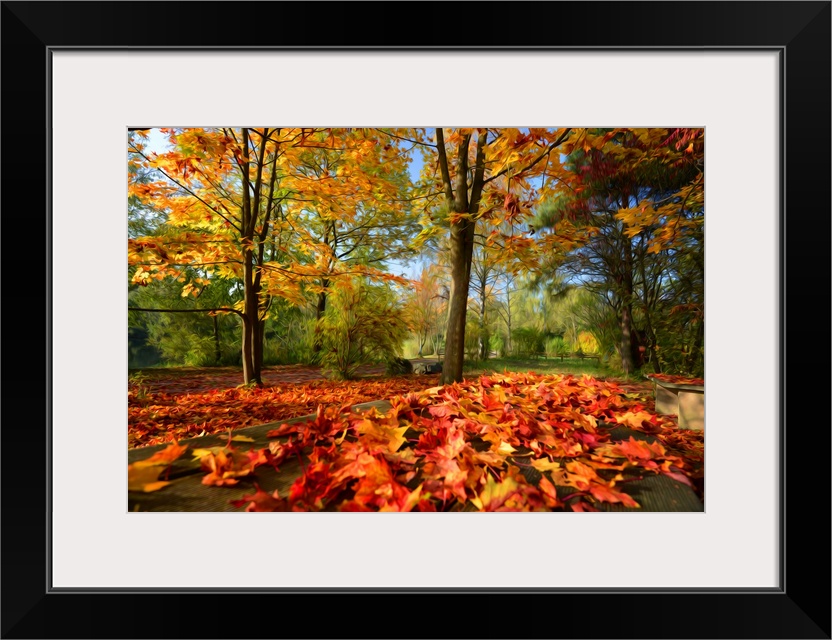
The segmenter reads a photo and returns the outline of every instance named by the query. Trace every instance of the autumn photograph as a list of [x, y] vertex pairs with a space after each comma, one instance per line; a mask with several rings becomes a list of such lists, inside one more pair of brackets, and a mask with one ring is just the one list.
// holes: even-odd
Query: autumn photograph
[[127, 132], [127, 252], [128, 286], [127, 492], [129, 512], [703, 512], [705, 508], [704, 128], [457, 127], [367, 128], [219, 127], [130, 127]]

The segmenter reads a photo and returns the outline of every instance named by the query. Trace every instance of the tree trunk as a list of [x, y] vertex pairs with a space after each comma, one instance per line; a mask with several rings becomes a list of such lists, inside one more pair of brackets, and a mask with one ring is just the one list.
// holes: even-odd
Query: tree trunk
[[468, 153], [471, 134], [463, 135], [457, 151], [457, 166], [456, 185], [451, 182], [444, 142], [444, 134], [441, 128], [436, 128], [437, 146], [446, 202], [452, 214], [450, 225], [450, 246], [451, 282], [445, 352], [441, 382], [446, 384], [462, 380], [465, 342], [465, 327], [476, 221], [484, 180], [486, 132], [482, 131], [478, 134], [476, 164], [469, 198], [468, 167]]
[[221, 358], [221, 348], [219, 332], [218, 325], [218, 317], [215, 315], [212, 316], [213, 322], [213, 332], [215, 351], [215, 364], [219, 365]]
[[[259, 236], [255, 238], [256, 223], [261, 211], [261, 192], [263, 172], [265, 165], [265, 140], [268, 136], [268, 128], [262, 132], [259, 151], [255, 159], [256, 167], [254, 184], [252, 186], [249, 171], [251, 163], [248, 128], [243, 128], [241, 132], [242, 154], [237, 161], [241, 172], [242, 184], [241, 229], [241, 242], [245, 248], [243, 254], [243, 275], [244, 297], [242, 357], [244, 384], [255, 384], [262, 387], [261, 375], [263, 352], [263, 334], [260, 318], [261, 294], [261, 271], [255, 272], [255, 267], [262, 264], [265, 247], [265, 241], [270, 219], [275, 177], [274, 171], [276, 156], [273, 160], [271, 182], [262, 229]], [[257, 244], [257, 257], [253, 251]]]
[[654, 373], [661, 373], [661, 366], [658, 359], [658, 354], [656, 349], [657, 343], [657, 339], [654, 331], [652, 325], [650, 312], [645, 309], [646, 328], [647, 340], [647, 348], [649, 351]]
[[630, 304], [626, 303], [622, 305], [620, 313], [620, 328], [621, 334], [619, 347], [622, 363], [622, 367], [626, 375], [631, 375], [635, 368], [632, 353], [632, 312]]
[[257, 330], [259, 322], [258, 296], [254, 288], [253, 275], [252, 254], [251, 250], [246, 250], [244, 260], [244, 306], [242, 352], [242, 357], [244, 384], [256, 383], [259, 387], [262, 383], [260, 377], [260, 371], [255, 358], [255, 346], [257, 342]]
[[698, 358], [703, 349], [704, 337], [704, 321], [700, 321], [697, 325], [694, 341], [688, 356], [687, 369], [692, 371], [696, 366]]
[[443, 365], [442, 383], [450, 383], [462, 380], [464, 357], [466, 315], [468, 299], [471, 261], [473, 251], [474, 221], [465, 220], [451, 225], [451, 244], [450, 249], [451, 271], [451, 285], [448, 318], [446, 333], [445, 358]]
[[481, 305], [480, 304], [479, 325], [480, 349], [480, 360], [483, 361], [487, 360], [489, 355], [489, 337], [486, 331], [486, 305], [485, 282], [482, 282]]
[[[633, 317], [632, 313], [633, 299], [633, 259], [631, 241], [624, 233], [620, 231], [623, 253], [621, 280], [621, 296], [620, 327], [621, 331], [620, 350], [623, 370], [627, 376], [635, 372], [635, 364], [633, 356]], [[622, 209], [628, 203], [624, 202], [621, 205]]]
[[506, 353], [504, 355], [510, 356], [512, 352], [512, 340], [511, 336], [512, 328], [511, 301], [511, 295], [510, 287], [507, 286], [506, 293], [506, 298], [507, 302], [506, 307], [507, 329], [507, 336], [505, 349]]
[[324, 290], [320, 292], [319, 291], [316, 309], [316, 323], [313, 347], [313, 353], [316, 354], [320, 353], [322, 346], [322, 341], [319, 328], [317, 324], [323, 317], [325, 313], [327, 304], [329, 280], [324, 279], [320, 282]]
[[262, 374], [264, 351], [265, 320], [258, 317], [254, 346], [254, 361], [255, 369], [258, 373], [258, 377], [262, 382]]
[[655, 309], [655, 302], [657, 299], [657, 291], [660, 285], [660, 280], [656, 277], [648, 279], [645, 262], [644, 237], [640, 236], [640, 250], [638, 254], [638, 263], [641, 276], [642, 300], [641, 299], [645, 321], [646, 347], [649, 352], [653, 370], [654, 373], [661, 373], [661, 366], [659, 362], [656, 348], [657, 344], [657, 340], [652, 321], [653, 313]]

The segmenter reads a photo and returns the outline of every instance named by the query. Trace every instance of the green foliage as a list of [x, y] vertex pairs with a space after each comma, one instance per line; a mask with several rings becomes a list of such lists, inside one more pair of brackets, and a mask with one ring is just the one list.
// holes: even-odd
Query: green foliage
[[547, 357], [564, 357], [570, 355], [570, 348], [565, 339], [561, 336], [554, 336], [546, 339], [545, 343], [544, 350]]
[[502, 333], [495, 333], [490, 336], [489, 345], [491, 350], [497, 353], [499, 357], [503, 356], [505, 351], [505, 342], [504, 337]]
[[162, 360], [162, 354], [154, 347], [148, 343], [149, 336], [147, 330], [142, 326], [128, 326], [128, 368], [133, 369], [149, 367], [159, 364]]
[[365, 364], [390, 361], [400, 355], [402, 345], [407, 335], [407, 328], [403, 312], [396, 299], [388, 287], [368, 284], [358, 279], [342, 282], [331, 294], [326, 312], [318, 323], [322, 347], [319, 360], [324, 369], [338, 379], [353, 379], [359, 367]]
[[175, 325], [173, 330], [161, 332], [151, 337], [151, 344], [160, 350], [166, 361], [182, 364], [187, 366], [200, 367], [216, 364], [213, 339], [209, 336], [201, 336], [190, 331], [186, 328], [179, 327], [177, 331]]
[[313, 350], [316, 321], [312, 315], [282, 299], [272, 299], [272, 304], [269, 311], [269, 317], [266, 321], [264, 333], [264, 348], [263, 363], [268, 365], [296, 364], [300, 363], [307, 364], [315, 360]]
[[[130, 311], [128, 315], [128, 327], [130, 363], [135, 367], [160, 363], [193, 366], [228, 365], [238, 364], [240, 360], [240, 322], [237, 316], [232, 314], [217, 314], [216, 319], [217, 336], [215, 337], [215, 319], [207, 313], [201, 312], [174, 313], [143, 311]], [[146, 309], [181, 310], [232, 306], [235, 298], [231, 291], [222, 289], [218, 286], [206, 289], [194, 300], [193, 296], [182, 298], [184, 282], [163, 280], [144, 286], [131, 286], [128, 292], [128, 306]], [[217, 356], [216, 338], [219, 338], [219, 360]]]
[[526, 357], [543, 354], [544, 350], [545, 334], [540, 330], [534, 327], [519, 327], [512, 330], [512, 335], [513, 355], [522, 357]]
[[[402, 353], [405, 358], [419, 358], [419, 338], [412, 336], [403, 342], [402, 349]], [[429, 339], [422, 348], [422, 357], [426, 358], [434, 355], [433, 350], [433, 345]]]
[[465, 355], [468, 360], [480, 360], [480, 341], [481, 333], [480, 326], [474, 318], [467, 320], [465, 332]]
[[413, 373], [413, 365], [408, 359], [395, 357], [386, 362], [386, 371], [387, 375], [395, 376], [411, 374]]

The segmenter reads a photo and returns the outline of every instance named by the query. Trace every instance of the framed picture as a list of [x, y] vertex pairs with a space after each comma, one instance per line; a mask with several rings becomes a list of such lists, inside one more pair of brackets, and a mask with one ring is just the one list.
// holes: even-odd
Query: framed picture
[[[7, 345], [4, 362], [2, 629], [3, 637], [250, 637], [304, 624], [310, 636], [363, 637], [376, 628], [379, 594], [404, 607], [471, 605], [456, 615], [469, 634], [549, 637], [830, 638], [828, 419], [815, 421], [817, 361], [828, 354], [828, 318], [814, 310], [798, 314], [809, 277], [814, 289], [829, 291], [830, 2], [523, 3], [374, 5], [355, 3], [2, 3], [4, 117], [4, 248]], [[706, 228], [707, 507], [704, 514], [595, 514], [550, 518], [508, 513], [446, 519], [341, 513], [337, 524], [321, 514], [132, 514], [124, 510], [124, 419], [127, 357], [124, 336], [125, 135], [127, 127], [289, 124], [290, 126], [705, 126], [708, 217]], [[406, 633], [389, 626], [384, 635], [440, 635], [435, 617], [407, 612]], [[176, 612], [172, 623], [153, 614], [162, 608]], [[411, 27], [392, 18], [406, 11]]]

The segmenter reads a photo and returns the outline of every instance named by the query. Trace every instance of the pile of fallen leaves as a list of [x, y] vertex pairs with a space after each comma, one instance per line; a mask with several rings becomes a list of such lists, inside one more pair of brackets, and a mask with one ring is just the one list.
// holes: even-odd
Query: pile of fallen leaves
[[[678, 429], [674, 419], [648, 411], [645, 396], [627, 392], [615, 383], [584, 377], [512, 373], [485, 375], [478, 379], [390, 397], [392, 408], [386, 412], [342, 413], [340, 409], [319, 407], [315, 418], [304, 423], [282, 424], [267, 435], [275, 440], [265, 449], [244, 451], [231, 445], [193, 451], [205, 472], [203, 485], [233, 486], [263, 464], [278, 468], [290, 456], [303, 456], [308, 461], [286, 495], [265, 492], [255, 484], [253, 493], [231, 503], [248, 511], [438, 511], [459, 510], [504, 511], [597, 511], [599, 502], [638, 508], [639, 504], [622, 487], [649, 474], [661, 474], [692, 486], [703, 475], [704, 433]], [[131, 465], [130, 474], [143, 474], [144, 482], [154, 482], [168, 465], [188, 449], [175, 443], [146, 462]], [[656, 437], [654, 443], [636, 439], [613, 441], [608, 430], [620, 425]]]
[[152, 445], [286, 419], [315, 413], [320, 405], [327, 407], [339, 407], [345, 404], [357, 404], [424, 389], [437, 384], [439, 375], [429, 376], [405, 376], [341, 382], [318, 380], [305, 383], [286, 383], [268, 387], [213, 389], [189, 393], [182, 393], [148, 390], [149, 385], [133, 384], [128, 391], [128, 448]]

